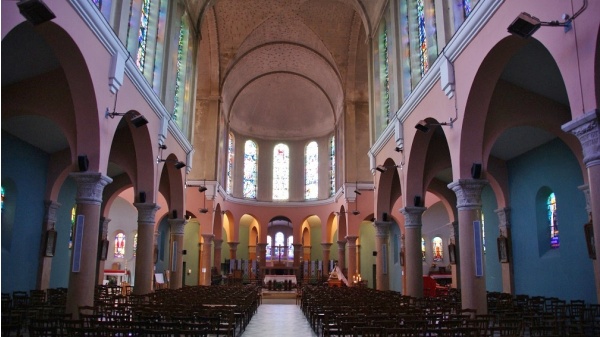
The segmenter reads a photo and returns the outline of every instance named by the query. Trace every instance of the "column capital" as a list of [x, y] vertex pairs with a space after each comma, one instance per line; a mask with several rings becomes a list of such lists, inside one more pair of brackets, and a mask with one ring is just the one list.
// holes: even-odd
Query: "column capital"
[[593, 166], [600, 165], [600, 128], [599, 124], [600, 116], [600, 109], [596, 109], [588, 112], [576, 119], [566, 123], [561, 127], [563, 131], [571, 133], [577, 137], [582, 145], [583, 155], [583, 161], [588, 168]]
[[107, 238], [109, 222], [112, 220], [110, 218], [102, 217], [100, 217], [101, 234], [102, 239], [106, 239]]
[[488, 181], [483, 179], [460, 179], [447, 185], [450, 189], [454, 191], [457, 197], [457, 206], [458, 210], [476, 210], [481, 209], [482, 203], [481, 198], [481, 194], [484, 187], [488, 185]]
[[72, 172], [68, 175], [75, 180], [77, 184], [76, 202], [82, 204], [87, 204], [100, 205], [102, 202], [102, 194], [105, 186], [112, 182], [111, 178], [98, 172]]
[[228, 242], [228, 244], [230, 248], [230, 250], [237, 250], [237, 248], [239, 244], [239, 242]]
[[423, 212], [428, 208], [424, 207], [405, 207], [399, 210], [405, 217], [405, 228], [412, 228], [421, 227], [422, 223], [421, 219]]
[[221, 249], [223, 241], [222, 239], [213, 239], [213, 244], [216, 250], [217, 248], [217, 250]]
[[61, 205], [60, 203], [51, 200], [47, 200], [45, 201], [44, 202], [45, 208], [44, 221], [50, 223], [55, 224], [57, 219], [57, 211]]
[[332, 243], [321, 243], [322, 248], [325, 252], [325, 250], [329, 251], [332, 245]]
[[590, 215], [592, 212], [591, 204], [590, 189], [589, 184], [583, 184], [585, 185], [578, 186], [578, 189], [583, 192], [586, 202], [586, 206], [585, 208], [588, 215]]
[[156, 212], [160, 209], [160, 205], [153, 203], [134, 203], [133, 205], [137, 208], [138, 212], [138, 223], [149, 225], [154, 225], [155, 221], [155, 216]]
[[372, 224], [376, 229], [376, 237], [387, 237], [389, 234], [389, 228], [392, 223], [393, 222], [387, 221], [376, 221]]
[[346, 236], [346, 242], [348, 243], [348, 247], [356, 247], [356, 242], [358, 238], [358, 236]]
[[500, 234], [504, 235], [506, 238], [507, 234], [507, 229], [510, 229], [511, 225], [510, 220], [511, 208], [509, 207], [503, 207], [505, 208], [496, 209], [495, 212], [497, 214], [499, 221], [498, 226], [500, 230]]
[[204, 240], [204, 244], [212, 244], [212, 242], [214, 238], [214, 234], [201, 234]]
[[264, 249], [266, 248], [268, 244], [266, 243], [257, 243], [256, 246], [260, 248]]
[[342, 249], [344, 248], [346, 244], [346, 240], [339, 240], [337, 241], [338, 247], [338, 249]]
[[300, 243], [294, 243], [291, 245], [295, 248], [294, 249], [298, 248], [302, 248], [303, 245]]
[[178, 235], [183, 235], [186, 223], [187, 222], [183, 219], [169, 219], [167, 220], [170, 226], [171, 232], [171, 234]]

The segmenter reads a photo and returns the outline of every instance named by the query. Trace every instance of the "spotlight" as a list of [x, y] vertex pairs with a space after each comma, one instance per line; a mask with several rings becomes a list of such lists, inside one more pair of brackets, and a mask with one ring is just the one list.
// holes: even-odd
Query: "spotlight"
[[376, 168], [376, 170], [382, 173], [386, 172], [387, 170], [387, 168], [385, 166], [379, 165]]
[[354, 191], [357, 195], [361, 195], [362, 193], [360, 191], [356, 190]]
[[164, 162], [173, 162], [176, 169], [180, 169], [186, 166], [186, 165], [184, 162], [167, 159], [163, 159], [159, 157], [157, 159], [157, 163]]
[[138, 128], [147, 124], [148, 120], [142, 115], [131, 111], [124, 113], [110, 112], [107, 108], [105, 115], [106, 119], [110, 117], [112, 120], [115, 116], [119, 116], [134, 115], [130, 119], [131, 124]]
[[204, 214], [208, 213], [208, 209], [206, 208], [203, 208], [199, 209], [199, 211], [200, 213]]
[[356, 210], [352, 211], [352, 214], [355, 215], [359, 215], [360, 213], [360, 211]]
[[397, 148], [396, 146], [395, 149], [394, 148], [395, 152], [401, 152], [402, 151], [402, 147], [397, 146]]
[[176, 169], [180, 169], [186, 166], [186, 164], [180, 161], [177, 161], [174, 165]]
[[159, 149], [164, 150], [168, 149], [167, 148], [166, 144], [160, 144], [159, 147]]
[[525, 12], [521, 12], [517, 17], [508, 27], [508, 32], [514, 35], [519, 36], [523, 38], [527, 38], [534, 34], [541, 26], [541, 21], [537, 18]]
[[207, 187], [205, 186], [200, 186], [199, 188], [199, 192], [202, 193], [206, 191], [207, 191]]
[[26, 18], [28, 21], [34, 25], [37, 25], [51, 20], [57, 17], [55, 15], [42, 0], [22, 0], [17, 3], [17, 5], [22, 16]]
[[429, 127], [427, 122], [423, 120], [420, 120], [415, 126], [416, 129], [424, 133], [426, 133], [429, 131]]

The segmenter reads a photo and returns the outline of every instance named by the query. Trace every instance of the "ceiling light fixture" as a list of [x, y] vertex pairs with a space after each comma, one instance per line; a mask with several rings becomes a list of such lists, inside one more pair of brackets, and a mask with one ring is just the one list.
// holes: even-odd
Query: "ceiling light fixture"
[[524, 12], [520, 13], [510, 25], [508, 26], [507, 31], [512, 34], [524, 38], [528, 38], [534, 34], [541, 26], [561, 27], [565, 27], [565, 31], [571, 30], [572, 21], [584, 11], [587, 7], [587, 0], [584, 0], [583, 6], [571, 17], [566, 14], [562, 15], [565, 21], [561, 22], [557, 20], [546, 22], [540, 20], [536, 17]]
[[185, 162], [179, 161], [168, 159], [163, 159], [159, 157], [157, 157], [157, 164], [161, 162], [173, 162], [176, 169], [180, 169], [186, 166]]

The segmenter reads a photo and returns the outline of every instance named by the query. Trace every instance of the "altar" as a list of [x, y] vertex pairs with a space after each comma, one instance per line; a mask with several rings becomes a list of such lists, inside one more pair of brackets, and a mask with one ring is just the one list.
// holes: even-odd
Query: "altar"
[[266, 285], [269, 281], [276, 282], [284, 282], [291, 281], [291, 283], [295, 285], [297, 283], [296, 276], [294, 275], [265, 275], [264, 278], [264, 282]]

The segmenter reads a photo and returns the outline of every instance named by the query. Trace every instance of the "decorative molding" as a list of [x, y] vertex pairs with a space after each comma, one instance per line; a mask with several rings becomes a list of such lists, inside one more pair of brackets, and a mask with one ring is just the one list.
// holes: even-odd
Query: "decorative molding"
[[418, 228], [422, 227], [422, 216], [423, 212], [428, 208], [424, 207], [405, 207], [399, 210], [405, 217], [405, 228]]
[[100, 205], [102, 202], [102, 194], [105, 186], [112, 182], [111, 178], [98, 172], [73, 172], [68, 175], [75, 180], [77, 184], [76, 201], [79, 204], [87, 204]]
[[109, 224], [111, 220], [110, 218], [101, 217], [100, 220], [101, 233], [101, 237], [102, 239], [106, 239], [107, 237]]
[[583, 192], [586, 202], [586, 210], [587, 214], [591, 214], [592, 212], [591, 204], [590, 189], [588, 184], [586, 184], [579, 186], [578, 189]]
[[138, 212], [138, 224], [150, 225], [154, 226], [155, 222], [155, 216], [156, 212], [160, 209], [160, 205], [153, 203], [134, 203], [133, 205], [137, 208]]
[[454, 191], [457, 197], [457, 210], [477, 210], [481, 209], [482, 203], [481, 198], [481, 194], [484, 187], [489, 184], [487, 180], [479, 179], [460, 179], [457, 181], [455, 181], [447, 185], [450, 189]]
[[504, 207], [506, 208], [502, 208], [495, 210], [496, 215], [497, 214], [499, 221], [498, 225], [499, 229], [501, 235], [508, 237], [508, 231], [511, 227], [510, 218], [511, 212], [511, 208], [509, 207]]
[[389, 228], [392, 223], [393, 222], [387, 221], [375, 221], [373, 224], [376, 230], [376, 237], [383, 238], [387, 238], [389, 235]]
[[582, 145], [583, 155], [583, 161], [586, 165], [587, 168], [594, 166], [600, 165], [600, 128], [599, 124], [600, 116], [600, 109], [595, 109], [581, 116], [580, 117], [565, 124], [561, 127], [563, 131], [571, 133], [577, 137]]
[[43, 202], [45, 207], [44, 221], [48, 223], [53, 225], [56, 223], [57, 219], [57, 210], [60, 208], [61, 204], [57, 202], [51, 200], [47, 200]]
[[186, 223], [187, 222], [183, 219], [168, 219], [167, 222], [169, 223], [172, 236], [173, 235], [184, 235], [184, 231]]
[[325, 251], [330, 251], [332, 244], [333, 243], [321, 243], [322, 250]]

